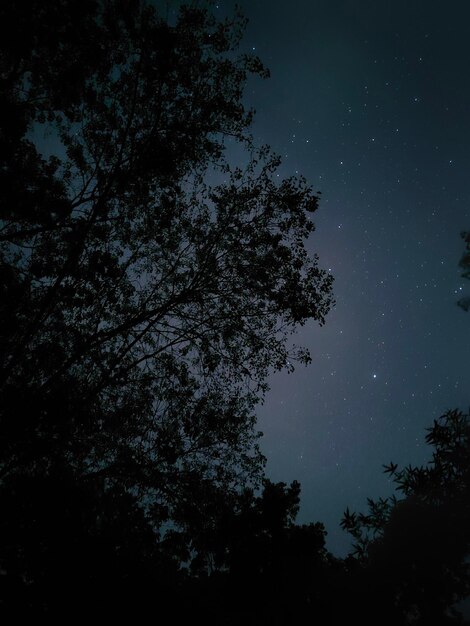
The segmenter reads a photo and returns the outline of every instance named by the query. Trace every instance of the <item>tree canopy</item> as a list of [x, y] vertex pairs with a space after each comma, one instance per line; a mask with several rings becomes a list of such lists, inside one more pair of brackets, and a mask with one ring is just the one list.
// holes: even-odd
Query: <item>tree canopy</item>
[[352, 513], [347, 510], [341, 525], [351, 534], [355, 542], [355, 555], [361, 565], [356, 575], [371, 596], [367, 604], [373, 624], [375, 612], [389, 606], [390, 624], [412, 623], [421, 625], [434, 624], [438, 625], [462, 623], [460, 614], [455, 607], [456, 603], [468, 597], [470, 592], [470, 573], [468, 559], [470, 551], [470, 414], [457, 410], [450, 410], [437, 420], [429, 430], [425, 441], [434, 448], [431, 462], [426, 466], [398, 468], [393, 462], [385, 466], [385, 471], [391, 475], [401, 496], [377, 500], [369, 499], [369, 513]]
[[[278, 179], [273, 175], [280, 162], [266, 147], [256, 149], [248, 132], [253, 113], [244, 106], [243, 89], [248, 74], [268, 75], [258, 58], [236, 53], [245, 22], [239, 15], [219, 23], [204, 8], [183, 7], [172, 25], [150, 4], [136, 0], [88, 2], [65, 0], [56, 3], [36, 3], [27, 12], [20, 3], [3, 3], [0, 22], [11, 37], [3, 38], [0, 98], [7, 111], [1, 131], [2, 187], [0, 244], [2, 291], [1, 384], [2, 398], [0, 471], [3, 477], [66, 459], [79, 475], [98, 474], [144, 492], [167, 506], [184, 498], [196, 481], [216, 481], [229, 487], [260, 475], [262, 460], [256, 442], [254, 407], [266, 389], [266, 377], [271, 368], [284, 368], [291, 357], [308, 361], [308, 352], [289, 349], [288, 336], [309, 318], [322, 323], [332, 303], [331, 278], [306, 251], [305, 242], [314, 228], [310, 215], [317, 209], [318, 197], [302, 178]], [[228, 142], [237, 142], [245, 149], [245, 160], [235, 168], [224, 157]]]

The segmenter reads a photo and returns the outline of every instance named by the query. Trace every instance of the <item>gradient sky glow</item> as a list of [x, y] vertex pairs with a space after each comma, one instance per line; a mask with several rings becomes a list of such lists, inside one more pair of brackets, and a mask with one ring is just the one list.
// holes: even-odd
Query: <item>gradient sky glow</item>
[[[343, 509], [366, 510], [366, 497], [387, 496], [392, 486], [382, 471], [382, 463], [419, 464], [429, 459], [429, 448], [424, 445], [425, 429], [448, 408], [469, 408], [470, 317], [455, 304], [470, 288], [460, 277], [458, 262], [465, 246], [458, 233], [470, 227], [470, 2], [460, 0], [445, 4], [430, 0], [291, 0], [244, 0], [238, 3], [250, 21], [243, 46], [256, 52], [272, 72], [269, 81], [250, 81], [246, 101], [257, 110], [254, 132], [256, 142], [269, 144], [283, 156], [282, 175], [301, 172], [322, 195], [310, 251], [319, 253], [321, 265], [334, 273], [337, 305], [323, 328], [307, 324], [295, 340], [311, 349], [313, 364], [290, 375], [283, 373], [272, 376], [272, 388], [259, 412], [259, 427], [265, 434], [262, 447], [268, 458], [267, 474], [274, 480], [299, 480], [303, 486], [300, 522], [323, 521], [328, 531], [328, 547], [341, 556], [347, 551], [348, 537], [338, 528]], [[234, 2], [217, 2], [220, 15], [231, 12]]]

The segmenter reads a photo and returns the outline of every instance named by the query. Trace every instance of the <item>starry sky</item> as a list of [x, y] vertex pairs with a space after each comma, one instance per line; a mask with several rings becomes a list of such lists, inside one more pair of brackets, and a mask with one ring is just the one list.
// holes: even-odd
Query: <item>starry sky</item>
[[[249, 81], [246, 102], [257, 110], [254, 132], [256, 143], [267, 144], [284, 157], [280, 176], [301, 173], [323, 195], [308, 249], [319, 254], [321, 265], [334, 273], [336, 304], [324, 327], [306, 324], [295, 341], [310, 348], [314, 363], [306, 368], [299, 366], [293, 374], [274, 374], [265, 404], [259, 410], [259, 427], [264, 433], [262, 448], [268, 459], [267, 474], [273, 480], [299, 480], [303, 486], [299, 522], [324, 521], [328, 532], [327, 547], [340, 557], [348, 552], [349, 538], [338, 526], [344, 509], [366, 510], [366, 497], [388, 496], [394, 488], [382, 471], [382, 463], [419, 464], [428, 462], [431, 450], [424, 443], [425, 429], [448, 408], [469, 408], [470, 316], [455, 304], [459, 297], [470, 293], [470, 284], [461, 278], [458, 263], [464, 248], [459, 231], [470, 228], [470, 80], [470, 2], [454, 0], [449, 3], [425, 0], [238, 0], [249, 21], [243, 47], [256, 52], [272, 72], [269, 81]], [[220, 15], [230, 13], [235, 3], [227, 0], [215, 4]]]

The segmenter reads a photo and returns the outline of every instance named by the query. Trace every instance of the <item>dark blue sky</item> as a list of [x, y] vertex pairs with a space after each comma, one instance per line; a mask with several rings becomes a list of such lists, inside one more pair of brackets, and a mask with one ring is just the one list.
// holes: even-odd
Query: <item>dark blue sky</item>
[[[425, 429], [448, 408], [469, 407], [470, 316], [455, 305], [458, 298], [470, 289], [460, 277], [458, 262], [464, 248], [459, 232], [470, 227], [470, 79], [470, 3], [464, 0], [451, 2], [363, 0], [247, 0], [238, 3], [250, 21], [243, 46], [255, 50], [271, 71], [271, 79], [250, 83], [246, 102], [257, 110], [254, 132], [257, 142], [269, 144], [284, 157], [280, 175], [301, 172], [323, 196], [315, 221], [318, 229], [308, 244], [335, 276], [336, 307], [323, 328], [307, 325], [295, 339], [311, 349], [314, 364], [291, 375], [275, 374], [264, 406], [259, 411], [259, 425], [265, 434], [262, 446], [268, 458], [268, 475], [275, 480], [300, 480], [302, 488], [301, 522], [324, 521], [328, 531], [328, 547], [338, 554], [345, 554], [349, 542], [338, 526], [345, 507], [366, 510], [366, 496], [389, 495], [392, 486], [382, 472], [382, 463], [419, 464], [429, 459], [429, 449], [424, 445]], [[218, 11], [225, 14], [234, 4], [220, 1]]]

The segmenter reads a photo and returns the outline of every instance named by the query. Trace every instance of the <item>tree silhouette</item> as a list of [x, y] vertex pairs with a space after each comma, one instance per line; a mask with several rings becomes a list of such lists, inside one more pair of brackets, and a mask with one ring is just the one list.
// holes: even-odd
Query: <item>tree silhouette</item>
[[262, 491], [256, 495], [251, 489], [244, 490], [229, 502], [220, 495], [212, 498], [213, 512], [202, 509], [192, 502], [192, 514], [199, 521], [191, 526], [191, 535], [179, 544], [191, 546], [191, 559], [192, 584], [199, 608], [206, 621], [216, 624], [291, 624], [302, 618], [311, 619], [313, 615], [324, 616], [331, 599], [332, 582], [335, 560], [325, 549], [325, 531], [322, 523], [299, 525], [295, 523], [300, 501], [300, 485], [295, 480], [290, 486], [265, 480]]
[[[3, 179], [7, 191], [1, 211], [2, 341], [2, 402], [0, 470], [3, 476], [48, 464], [55, 455], [65, 457], [80, 475], [100, 474], [170, 503], [181, 498], [184, 480], [192, 484], [197, 476], [229, 484], [259, 474], [262, 460], [256, 445], [253, 408], [265, 388], [269, 369], [285, 367], [289, 354], [286, 338], [309, 317], [322, 323], [331, 303], [331, 279], [307, 253], [303, 243], [314, 227], [309, 215], [317, 209], [317, 198], [303, 179], [272, 180], [279, 160], [266, 149], [256, 150], [247, 131], [253, 114], [242, 105], [243, 86], [248, 73], [268, 74], [257, 58], [235, 54], [244, 23], [241, 18], [218, 23], [203, 9], [183, 7], [174, 26], [166, 23], [148, 3], [136, 1], [86, 3], [64, 0], [51, 6], [37, 2], [30, 14], [10, 2], [2, 7], [2, 26], [15, 35], [2, 53], [2, 100], [11, 111], [2, 129]], [[232, 169], [223, 155], [229, 141], [237, 141], [246, 150], [246, 164]], [[48, 131], [49, 148], [37, 138]], [[298, 349], [296, 357], [306, 362], [309, 354]]]
[[355, 554], [361, 565], [357, 574], [363, 589], [368, 588], [367, 598], [362, 599], [369, 611], [371, 624], [377, 611], [386, 608], [391, 624], [461, 624], [461, 617], [454, 605], [469, 595], [470, 585], [468, 557], [470, 552], [470, 415], [457, 410], [452, 410], [443, 415], [429, 430], [426, 440], [434, 449], [432, 460], [427, 466], [399, 468], [393, 463], [384, 468], [391, 475], [403, 497], [369, 502], [369, 512], [365, 514], [346, 513], [341, 524], [355, 538]]
[[[291, 360], [309, 361], [308, 351], [289, 347], [289, 335], [309, 318], [321, 323], [332, 304], [331, 278], [306, 251], [305, 240], [314, 229], [310, 215], [317, 209], [318, 198], [303, 178], [278, 179], [275, 175], [280, 160], [266, 148], [256, 149], [248, 132], [253, 113], [243, 106], [243, 88], [248, 75], [268, 76], [257, 57], [236, 53], [245, 22], [239, 15], [220, 23], [201, 7], [182, 7], [174, 24], [163, 19], [151, 4], [138, 0], [62, 0], [48, 4], [37, 1], [27, 10], [19, 3], [3, 3], [0, 9], [0, 101], [5, 112], [0, 130], [1, 184], [0, 221], [0, 485], [5, 502], [26, 499], [36, 488], [46, 503], [55, 488], [57, 504], [49, 507], [49, 520], [72, 519], [64, 493], [83, 493], [83, 507], [122, 507], [124, 517], [137, 505], [153, 533], [164, 524], [179, 524], [187, 530], [193, 521], [186, 503], [210, 497], [218, 490], [230, 500], [241, 486], [259, 481], [264, 461], [257, 445], [254, 408], [265, 391], [268, 371], [288, 366]], [[45, 522], [37, 535], [31, 510], [21, 504], [12, 508], [0, 549], [0, 560], [8, 581], [31, 581], [39, 586], [50, 574], [29, 575], [29, 557], [9, 558], [21, 551], [21, 538], [9, 537], [15, 525], [56, 553]], [[241, 166], [231, 166], [225, 154], [230, 145], [242, 146], [245, 156]]]

